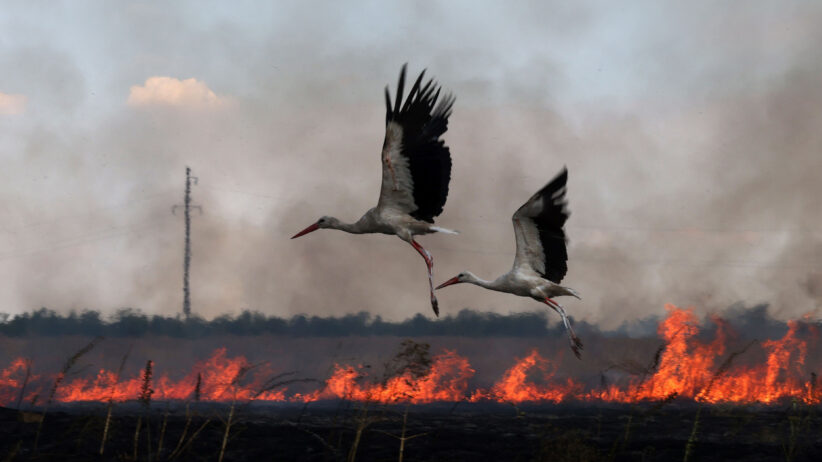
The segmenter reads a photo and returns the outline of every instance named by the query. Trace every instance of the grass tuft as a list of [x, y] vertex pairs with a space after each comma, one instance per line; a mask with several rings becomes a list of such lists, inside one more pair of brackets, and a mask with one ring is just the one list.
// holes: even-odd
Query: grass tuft
[[[34, 452], [37, 452], [39, 440], [41, 433], [44, 420], [49, 407], [57, 393], [62, 382], [71, 369], [79, 360], [83, 356], [93, 349], [104, 337], [98, 336], [78, 351], [66, 361], [60, 373], [58, 374], [52, 387], [42, 413], [42, 417], [38, 425], [33, 445]], [[35, 395], [32, 405], [33, 406], [37, 399]]]

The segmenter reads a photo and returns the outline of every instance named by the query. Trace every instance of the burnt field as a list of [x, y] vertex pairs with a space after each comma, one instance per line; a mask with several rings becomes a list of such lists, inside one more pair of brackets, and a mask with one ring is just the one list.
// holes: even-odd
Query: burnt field
[[[186, 406], [180, 403], [154, 403], [148, 411], [138, 402], [118, 405], [110, 419], [103, 455], [99, 452], [106, 421], [106, 406], [99, 403], [77, 403], [55, 407], [43, 416], [42, 412], [20, 412], [7, 408], [0, 409], [0, 456], [4, 461], [29, 460], [218, 460], [224, 441], [223, 461], [266, 460], [359, 461], [469, 461], [487, 460], [544, 461], [631, 460], [660, 461], [681, 460], [704, 461], [738, 460], [755, 461], [787, 461], [822, 460], [822, 418], [819, 407], [787, 402], [766, 407], [702, 405], [675, 402], [645, 403], [638, 405], [591, 406], [579, 404], [518, 406], [490, 403], [437, 403], [432, 405], [392, 406], [340, 401], [304, 404], [259, 404], [243, 407], [211, 403]], [[400, 455], [402, 436], [406, 438]]]

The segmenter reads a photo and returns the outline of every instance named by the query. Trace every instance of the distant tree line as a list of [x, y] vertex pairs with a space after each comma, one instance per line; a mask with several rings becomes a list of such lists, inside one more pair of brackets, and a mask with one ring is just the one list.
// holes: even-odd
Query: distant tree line
[[[217, 335], [283, 335], [299, 337], [380, 336], [450, 336], [475, 337], [549, 337], [565, 335], [558, 316], [546, 310], [520, 313], [502, 314], [464, 309], [455, 314], [436, 319], [421, 313], [403, 321], [391, 322], [366, 312], [328, 317], [300, 315], [284, 318], [246, 310], [235, 316], [227, 314], [208, 320], [194, 315], [187, 320], [179, 314], [173, 317], [147, 314], [131, 308], [120, 309], [112, 315], [104, 317], [100, 312], [88, 310], [61, 315], [46, 307], [32, 312], [13, 316], [0, 312], [0, 335], [9, 336], [41, 335], [46, 336], [73, 335], [119, 337], [137, 337], [149, 335], [185, 338], [196, 338]], [[763, 339], [780, 338], [787, 330], [786, 323], [770, 317], [767, 304], [748, 306], [738, 302], [721, 311], [722, 317], [730, 322], [733, 329], [743, 337]], [[597, 326], [581, 321], [574, 321], [575, 330], [581, 335], [600, 335], [608, 337], [657, 337], [658, 315], [627, 321], [614, 330], [601, 331]], [[716, 324], [705, 318], [700, 329], [700, 338], [709, 339], [715, 334]], [[822, 327], [819, 319], [804, 321]]]
[[[295, 315], [288, 319], [245, 310], [238, 315], [221, 315], [209, 321], [194, 315], [187, 320], [179, 315], [172, 317], [146, 314], [134, 309], [122, 309], [105, 318], [97, 311], [89, 310], [62, 315], [45, 307], [32, 312], [12, 316], [0, 312], [0, 335], [11, 336], [41, 335], [46, 336], [79, 335], [89, 336], [136, 337], [149, 335], [192, 338], [216, 335], [284, 335], [300, 337], [375, 336], [455, 336], [478, 337], [491, 336], [538, 337], [564, 335], [557, 319], [550, 319], [548, 312], [529, 312], [504, 315], [463, 309], [454, 316], [433, 319], [421, 314], [400, 322], [391, 322], [365, 312], [334, 317]], [[577, 324], [577, 329], [587, 330], [594, 327]]]

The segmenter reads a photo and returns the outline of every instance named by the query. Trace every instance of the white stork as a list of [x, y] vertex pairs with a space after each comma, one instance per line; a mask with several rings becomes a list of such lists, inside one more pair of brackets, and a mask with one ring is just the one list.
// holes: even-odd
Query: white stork
[[441, 284], [437, 289], [459, 283], [471, 283], [488, 289], [532, 298], [549, 306], [559, 313], [569, 336], [571, 347], [577, 358], [581, 357], [582, 343], [574, 332], [564, 309], [553, 297], [568, 295], [580, 298], [575, 290], [559, 285], [567, 271], [567, 252], [564, 225], [569, 215], [565, 199], [567, 176], [567, 168], [563, 169], [558, 175], [534, 195], [514, 213], [512, 218], [516, 239], [516, 256], [511, 270], [492, 281], [480, 279], [469, 271], [465, 271]]
[[450, 93], [437, 103], [441, 88], [430, 78], [425, 85], [421, 86], [425, 70], [420, 74], [403, 103], [403, 96], [406, 68], [404, 64], [401, 69], [396, 97], [392, 105], [387, 85], [385, 91], [386, 109], [386, 132], [381, 154], [382, 166], [382, 183], [377, 206], [368, 210], [356, 223], [344, 223], [333, 217], [323, 216], [318, 221], [292, 237], [296, 238], [321, 228], [330, 228], [356, 234], [373, 233], [392, 234], [409, 243], [425, 260], [428, 271], [431, 304], [434, 312], [438, 317], [439, 309], [433, 286], [433, 260], [429, 252], [416, 242], [413, 236], [437, 232], [456, 233], [433, 225], [435, 217], [441, 214], [447, 198], [452, 164], [449, 149], [440, 138], [447, 131], [447, 124], [455, 98]]

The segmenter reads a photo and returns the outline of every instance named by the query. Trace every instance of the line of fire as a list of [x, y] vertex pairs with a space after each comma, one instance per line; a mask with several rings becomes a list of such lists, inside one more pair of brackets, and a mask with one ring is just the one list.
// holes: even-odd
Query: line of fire
[[[732, 351], [728, 343], [736, 334], [727, 322], [717, 317], [711, 318], [715, 334], [707, 340], [699, 338], [702, 326], [692, 310], [666, 305], [667, 315], [657, 326], [661, 345], [656, 352], [650, 351], [648, 365], [623, 366], [621, 371], [603, 371], [599, 383], [593, 384], [557, 374], [558, 365], [565, 359], [561, 353], [550, 359], [534, 348], [525, 357], [511, 358], [511, 366], [488, 388], [471, 385], [476, 372], [467, 358], [452, 350], [444, 350], [434, 354], [424, 371], [406, 369], [386, 378], [360, 364], [335, 363], [329, 377], [293, 387], [287, 379], [280, 386], [266, 387], [268, 378], [284, 375], [274, 360], [263, 364], [252, 364], [243, 355], [234, 355], [225, 347], [215, 349], [209, 358], [191, 365], [187, 372], [165, 370], [161, 358], [156, 359], [151, 385], [154, 400], [198, 400], [212, 402], [244, 400], [306, 403], [327, 400], [346, 400], [387, 403], [486, 402], [517, 403], [566, 403], [570, 402], [629, 403], [678, 400], [703, 403], [770, 404], [789, 402], [820, 404], [822, 396], [816, 373], [822, 365], [818, 354], [819, 326], [807, 320], [790, 321], [783, 338], [751, 341], [742, 348]], [[61, 384], [55, 391], [53, 400], [62, 403], [136, 400], [146, 382], [145, 369], [130, 377], [118, 377], [118, 371], [102, 369], [71, 377], [59, 372], [36, 371], [29, 359], [17, 358], [0, 371], [0, 404], [31, 403], [47, 395], [56, 380]]]

